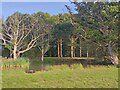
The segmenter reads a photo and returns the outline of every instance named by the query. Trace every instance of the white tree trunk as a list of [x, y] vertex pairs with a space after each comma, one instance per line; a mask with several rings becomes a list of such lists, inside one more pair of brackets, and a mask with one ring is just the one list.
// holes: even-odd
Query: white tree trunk
[[42, 44], [41, 49], [41, 60], [43, 63], [44, 57], [44, 46]]
[[111, 60], [114, 65], [117, 65], [118, 63], [118, 58], [116, 54], [112, 49], [111, 45], [109, 43], [108, 45], [108, 50], [111, 57]]
[[13, 56], [14, 60], [18, 59], [17, 58], [17, 47], [18, 46], [14, 45]]
[[80, 48], [79, 53], [80, 51], [80, 56], [81, 58], [81, 53], [82, 55], [81, 50], [81, 39], [80, 41]]
[[87, 57], [89, 57], [88, 48], [87, 49]]
[[74, 39], [75, 38], [71, 37], [71, 45], [72, 43], [71, 48], [71, 55], [72, 59], [74, 55], [74, 49], [73, 42], [74, 44]]

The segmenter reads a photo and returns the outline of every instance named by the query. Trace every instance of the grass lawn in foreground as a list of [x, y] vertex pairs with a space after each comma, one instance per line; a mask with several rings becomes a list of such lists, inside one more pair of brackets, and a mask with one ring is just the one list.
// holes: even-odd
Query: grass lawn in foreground
[[3, 70], [2, 75], [3, 84], [3, 88], [118, 88], [118, 68], [117, 68], [113, 66], [107, 67], [108, 66], [92, 67], [94, 66], [87, 68], [82, 68], [81, 65], [76, 64], [71, 67], [73, 68], [71, 68], [66, 65], [60, 65], [50, 66], [48, 70], [49, 71], [38, 71], [35, 73], [31, 74], [25, 73], [25, 68], [19, 69], [7, 69]]

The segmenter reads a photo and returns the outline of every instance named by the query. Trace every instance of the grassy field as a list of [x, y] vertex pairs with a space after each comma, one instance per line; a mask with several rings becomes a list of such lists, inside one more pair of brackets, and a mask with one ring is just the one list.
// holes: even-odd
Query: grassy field
[[70, 66], [72, 67], [68, 67], [68, 65], [55, 65], [49, 66], [47, 67], [47, 71], [37, 71], [37, 72], [32, 74], [28, 73], [25, 72], [26, 65], [27, 67], [29, 63], [25, 64], [26, 63], [22, 64], [22, 68], [10, 69], [3, 69], [2, 74], [3, 88], [118, 88], [118, 68], [117, 68], [113, 66], [95, 66], [97, 67], [92, 66], [87, 68], [83, 68], [81, 64], [74, 64]]

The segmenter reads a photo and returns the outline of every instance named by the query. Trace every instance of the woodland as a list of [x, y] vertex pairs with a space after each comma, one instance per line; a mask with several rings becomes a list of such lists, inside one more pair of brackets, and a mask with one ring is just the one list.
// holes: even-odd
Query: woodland
[[119, 88], [118, 84], [119, 82], [118, 77], [118, 73], [120, 58], [120, 39], [119, 41], [120, 35], [119, 30], [120, 30], [119, 26], [120, 20], [119, 21], [120, 15], [120, 4], [117, 2], [79, 2], [75, 1], [70, 3], [75, 5], [74, 9], [77, 13], [72, 12], [71, 7], [67, 5], [64, 6], [68, 9], [68, 13], [60, 13], [57, 15], [50, 15], [49, 13], [40, 11], [32, 14], [24, 14], [20, 12], [16, 12], [10, 16], [5, 19], [4, 18], [0, 19], [0, 54], [2, 51], [2, 57], [0, 57], [0, 71], [2, 71], [2, 81], [0, 87], [7, 88], [111, 88], [111, 90], [114, 88]]
[[2, 33], [2, 44], [4, 48], [3, 51], [3, 56], [6, 57], [13, 57], [11, 58], [16, 59], [19, 57], [40, 57], [42, 61], [44, 60], [44, 56], [51, 57], [72, 57], [70, 58], [77, 57], [95, 57], [96, 59], [103, 60], [108, 60], [112, 61], [113, 64], [118, 64], [119, 51], [119, 47], [118, 43], [119, 43], [118, 37], [119, 37], [118, 33], [119, 29], [119, 3], [115, 2], [87, 2], [89, 3], [83, 2], [72, 2], [70, 3], [75, 4], [75, 10], [78, 12], [75, 14], [71, 11], [70, 7], [66, 5], [65, 7], [68, 9], [68, 13], [53, 15], [52, 16], [48, 13], [41, 12], [37, 12], [33, 14], [23, 14], [19, 12], [16, 12], [5, 20], [3, 20], [1, 33]]

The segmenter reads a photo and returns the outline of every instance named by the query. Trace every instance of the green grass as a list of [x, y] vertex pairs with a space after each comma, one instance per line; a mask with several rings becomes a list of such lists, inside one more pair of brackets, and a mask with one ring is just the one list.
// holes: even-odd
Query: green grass
[[28, 64], [29, 63], [29, 59], [25, 58], [18, 58], [17, 60], [9, 59], [3, 59], [1, 64], [4, 65], [8, 65], [11, 64], [9, 65], [20, 64]]
[[107, 67], [108, 66], [94, 67], [84, 68], [80, 65], [79, 64], [75, 64], [70, 67], [72, 68], [70, 68], [66, 65], [58, 65], [50, 66], [48, 69], [48, 71], [37, 71], [36, 73], [32, 74], [25, 73], [25, 67], [24, 67], [21, 69], [15, 69], [7, 70], [9, 69], [3, 70], [2, 76], [3, 84], [3, 88], [118, 88], [118, 68], [117, 68], [113, 66]]

